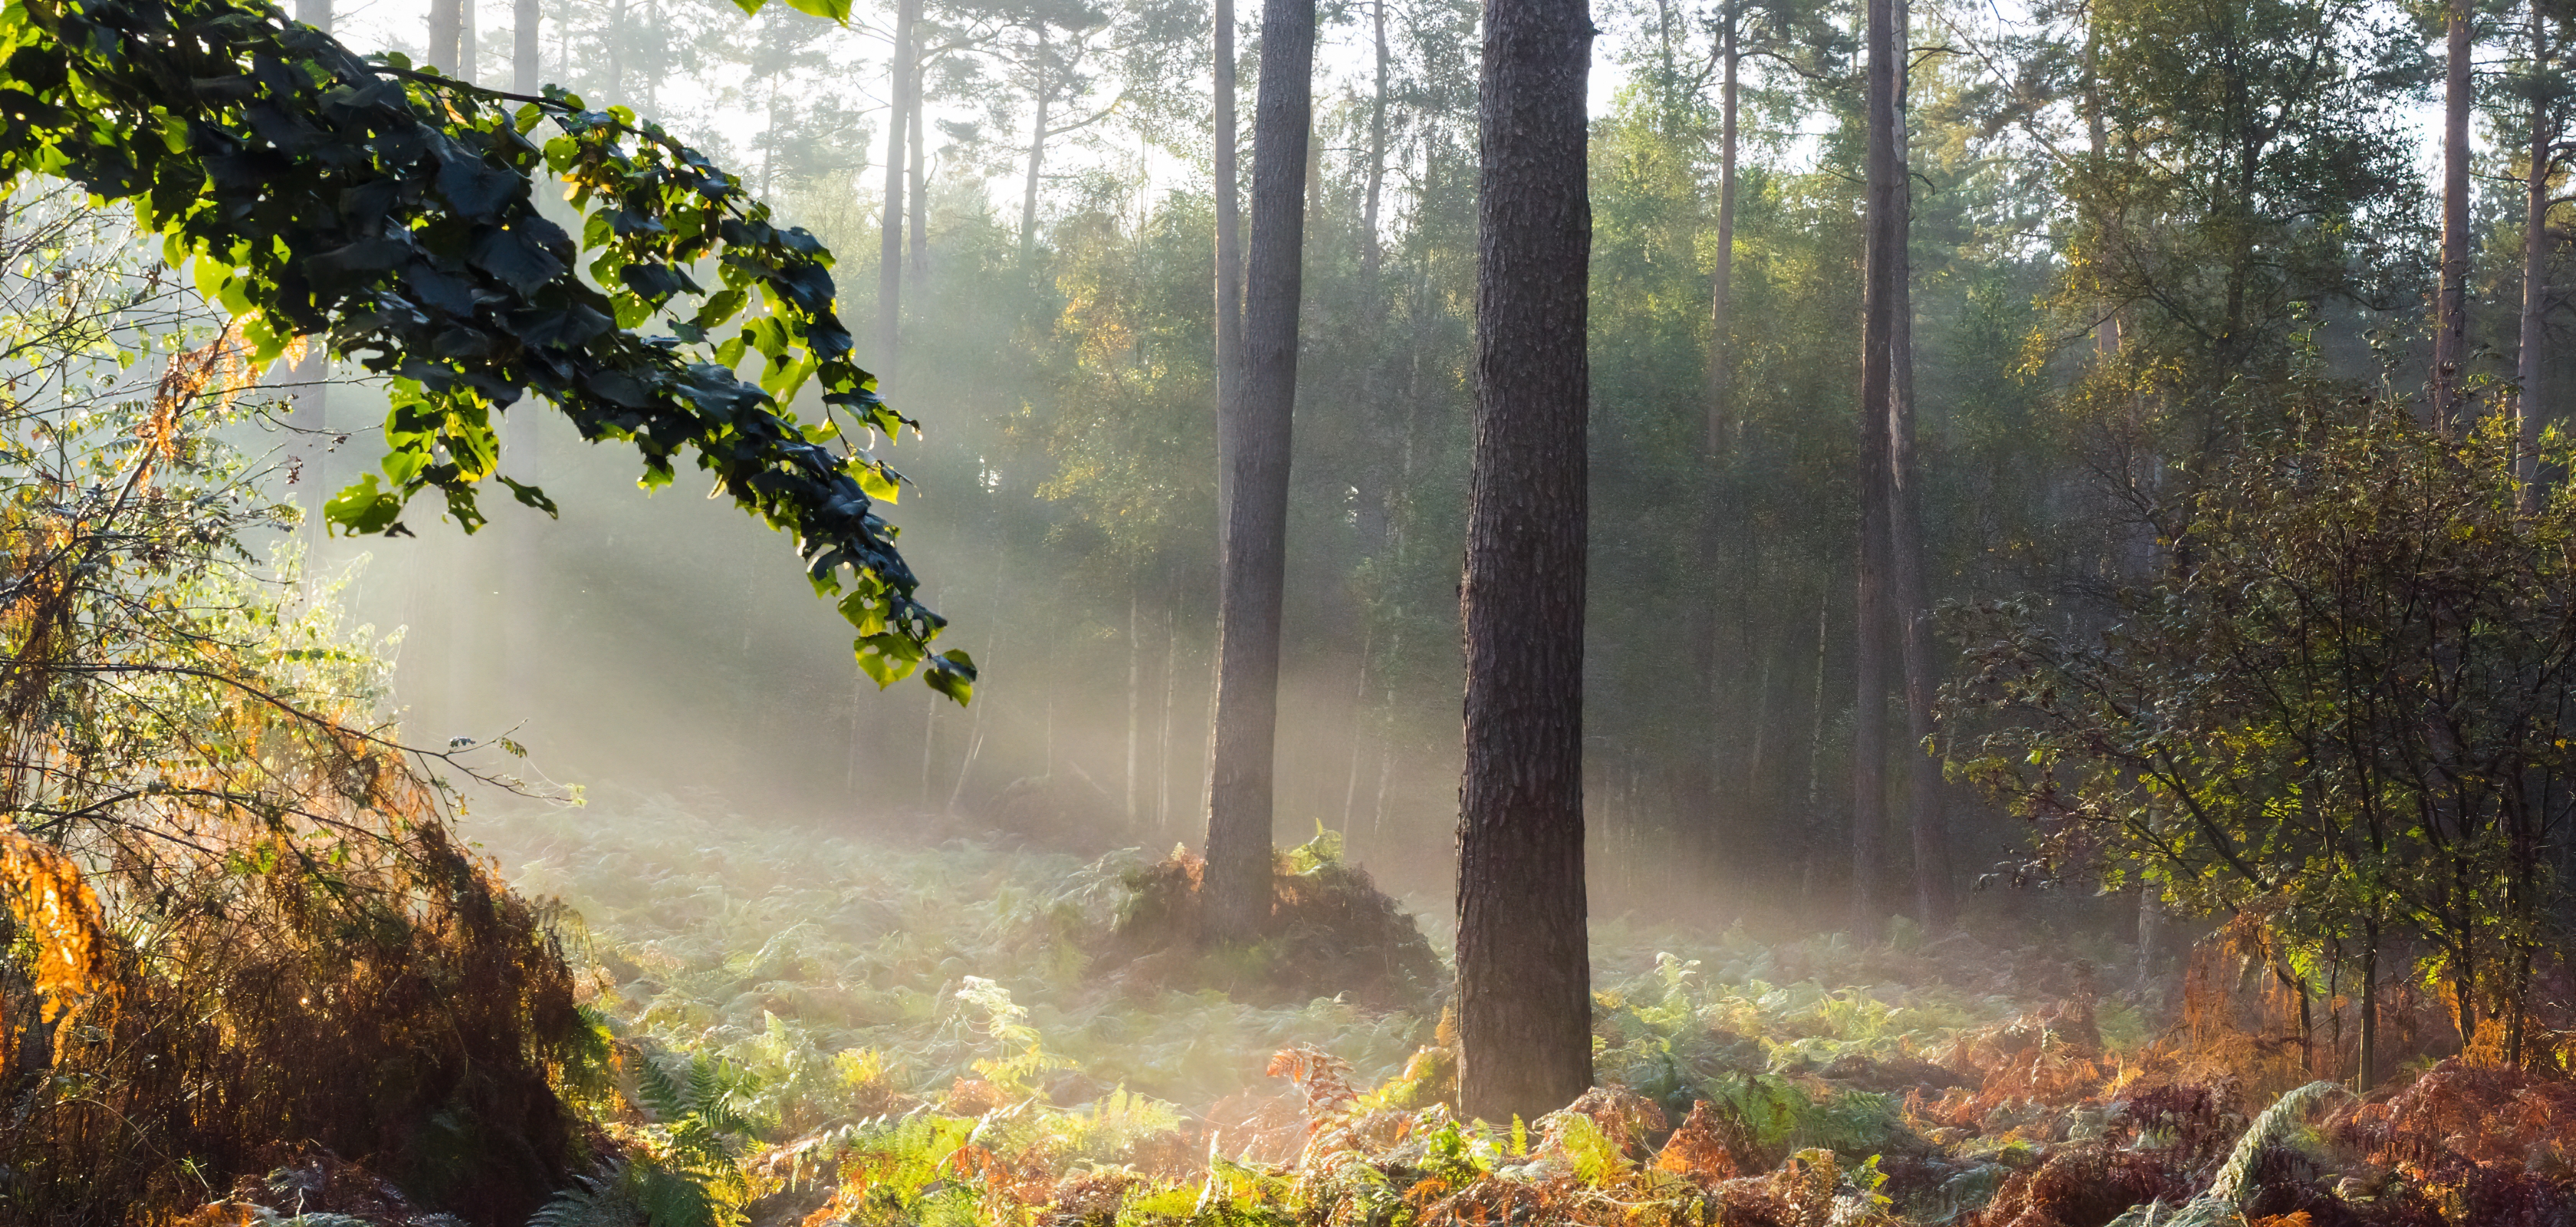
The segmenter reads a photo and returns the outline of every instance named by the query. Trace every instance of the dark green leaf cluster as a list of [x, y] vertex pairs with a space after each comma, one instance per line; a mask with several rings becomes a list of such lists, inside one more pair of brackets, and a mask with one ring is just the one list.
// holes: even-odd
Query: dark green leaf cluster
[[[357, 56], [325, 34], [239, 0], [95, 0], [1, 8], [0, 177], [63, 176], [107, 201], [131, 202], [174, 264], [194, 260], [199, 286], [241, 319], [263, 362], [310, 335], [384, 379], [391, 400], [384, 467], [328, 502], [329, 521], [348, 533], [405, 533], [400, 514], [411, 497], [434, 488], [468, 532], [484, 522], [476, 497], [487, 479], [550, 514], [554, 505], [536, 485], [502, 475], [497, 415], [531, 392], [556, 404], [587, 439], [627, 442], [643, 454], [647, 486], [667, 484], [685, 452], [743, 509], [796, 536], [810, 581], [857, 627], [859, 662], [883, 685], [922, 668], [931, 686], [964, 701], [975, 673], [965, 653], [931, 650], [944, 621], [913, 598], [918, 584], [873, 504], [896, 496], [900, 475], [851, 440], [913, 425], [882, 402], [835, 313], [829, 253], [804, 230], [777, 226], [735, 177], [621, 108], [595, 112], [562, 90], [522, 99]], [[585, 218], [579, 242], [541, 214], [531, 187], [541, 173], [564, 178]], [[810, 424], [785, 406], [811, 384], [824, 409]], [[541, 143], [533, 134], [548, 119], [561, 133]]]

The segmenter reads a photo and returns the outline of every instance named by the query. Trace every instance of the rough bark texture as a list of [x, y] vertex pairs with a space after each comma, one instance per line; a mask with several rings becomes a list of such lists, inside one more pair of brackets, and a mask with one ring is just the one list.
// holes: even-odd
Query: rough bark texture
[[1243, 940], [1255, 934], [1266, 917], [1271, 890], [1273, 777], [1292, 413], [1295, 393], [1304, 210], [1303, 182], [1310, 140], [1315, 11], [1314, 0], [1266, 0], [1254, 131], [1253, 210], [1244, 320], [1241, 388], [1220, 425], [1221, 459], [1226, 471], [1218, 637], [1218, 675], [1205, 877], [1211, 927], [1222, 940]]
[[2473, 104], [2469, 0], [2447, 0], [2447, 62], [2444, 123], [2443, 214], [2433, 377], [2433, 412], [2436, 425], [2447, 432], [2453, 427], [2467, 356], [2467, 280], [2469, 275], [2470, 177], [2469, 119]]
[[1893, 0], [1868, 0], [1866, 46], [1865, 278], [1863, 312], [1863, 358], [1859, 412], [1859, 504], [1854, 667], [1857, 681], [1853, 722], [1852, 893], [1855, 931], [1865, 938], [1875, 936], [1887, 910], [1880, 893], [1884, 871], [1887, 660], [1887, 580], [1892, 458], [1889, 433], [1904, 252], [1904, 184], [1899, 146], [1897, 10]]
[[[1913, 856], [1916, 915], [1928, 928], [1945, 928], [1951, 919], [1950, 862], [1940, 763], [1923, 749], [1936, 730], [1934, 715], [1938, 683], [1932, 601], [1927, 572], [1922, 465], [1916, 439], [1916, 400], [1910, 324], [1910, 185], [1904, 116], [1908, 83], [1901, 55], [1893, 98], [1896, 117], [1898, 231], [1891, 256], [1891, 340], [1888, 417], [1891, 469], [1889, 574], [1901, 660], [1908, 743], [1905, 747], [1907, 818]], [[1895, 29], [1910, 31], [1910, 6], [1900, 0], [1894, 6]]]
[[1465, 769], [1461, 793], [1457, 1002], [1461, 1108], [1472, 1117], [1535, 1119], [1580, 1095], [1591, 1083], [1581, 730], [1586, 557], [1587, 287], [1590, 217], [1586, 188], [1586, 82], [1593, 29], [1584, 0], [1487, 0], [1481, 84], [1476, 403], [1462, 611], [1466, 652]]
[[540, 46], [542, 19], [539, 0], [513, 0], [512, 92], [534, 94], [542, 88]]
[[[2536, 452], [2542, 427], [2547, 277], [2551, 245], [2548, 228], [2550, 172], [2553, 168], [2553, 145], [2556, 134], [2555, 109], [2547, 93], [2535, 88], [2528, 108], [2529, 141], [2525, 198], [2526, 226], [2517, 358], [2517, 415], [2523, 454], [2516, 463], [2527, 507], [2533, 503], [2537, 473]], [[2534, 65], [2548, 64], [2552, 50], [2543, 7], [2534, 2], [2528, 17], [2529, 62]]]
[[878, 289], [877, 352], [873, 366], [882, 387], [893, 384], [899, 366], [899, 331], [902, 283], [904, 178], [907, 120], [913, 103], [911, 88], [916, 78], [914, 32], [921, 10], [921, 0], [900, 0], [894, 28], [889, 77], [891, 99], [886, 131]]
[[1712, 276], [1711, 338], [1707, 362], [1707, 452], [1713, 459], [1725, 455], [1731, 408], [1731, 301], [1733, 236], [1737, 204], [1737, 172], [1739, 131], [1741, 14], [1731, 2], [1722, 15], [1718, 54], [1721, 70], [1720, 186], [1717, 222], [1717, 248]]

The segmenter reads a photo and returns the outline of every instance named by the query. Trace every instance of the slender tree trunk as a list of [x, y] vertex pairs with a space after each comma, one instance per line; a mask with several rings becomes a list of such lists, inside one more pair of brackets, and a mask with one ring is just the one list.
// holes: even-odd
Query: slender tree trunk
[[1139, 599], [1135, 577], [1131, 574], [1126, 636], [1128, 650], [1126, 732], [1124, 764], [1124, 817], [1131, 831], [1136, 826], [1139, 816], [1139, 764], [1141, 739], [1143, 653], [1139, 635]]
[[1866, 66], [1865, 265], [1862, 374], [1859, 401], [1859, 538], [1857, 554], [1853, 785], [1852, 894], [1854, 931], [1865, 939], [1876, 936], [1887, 910], [1881, 894], [1886, 821], [1885, 801], [1888, 591], [1892, 456], [1890, 430], [1895, 386], [1904, 267], [1905, 189], [1901, 159], [1898, 50], [1902, 36], [1894, 0], [1867, 0]]
[[1162, 668], [1162, 701], [1157, 726], [1155, 793], [1155, 828], [1158, 834], [1170, 828], [1170, 786], [1172, 770], [1172, 752], [1179, 648], [1176, 613], [1167, 605], [1161, 628], [1166, 648]]
[[2355, 1093], [2366, 1094], [2378, 1085], [2378, 966], [2380, 951], [2380, 928], [2376, 917], [2365, 919], [2360, 998], [2360, 1036]]
[[[1219, 428], [1237, 416], [1242, 377], [1243, 279], [1237, 157], [1238, 124], [1236, 86], [1235, 18], [1233, 0], [1215, 0], [1213, 31], [1213, 80], [1212, 154], [1215, 201], [1215, 316], [1216, 376]], [[1230, 505], [1231, 476], [1221, 459], [1218, 476], [1218, 506]], [[1220, 528], [1220, 556], [1224, 547]]]
[[1707, 361], [1707, 453], [1713, 460], [1724, 456], [1730, 431], [1732, 356], [1730, 340], [1733, 241], [1737, 202], [1740, 83], [1740, 12], [1731, 0], [1723, 14], [1720, 34], [1721, 96], [1720, 177], [1717, 225], [1717, 249], [1712, 274], [1711, 337]]
[[909, 155], [908, 161], [910, 262], [909, 271], [913, 290], [920, 294], [926, 285], [930, 267], [927, 221], [926, 143], [924, 139], [924, 80], [926, 72], [916, 47], [909, 97], [908, 133]]
[[905, 150], [916, 52], [913, 33], [921, 12], [921, 0], [898, 0], [889, 67], [890, 97], [883, 182], [878, 303], [876, 373], [882, 388], [893, 384], [898, 373], [903, 252], [903, 222]]
[[1270, 893], [1275, 739], [1292, 415], [1296, 388], [1304, 210], [1303, 181], [1310, 139], [1315, 0], [1265, 0], [1254, 141], [1253, 208], [1244, 326], [1241, 389], [1220, 429], [1220, 446], [1229, 481], [1223, 514], [1218, 677], [1205, 878], [1210, 926], [1222, 940], [1247, 940], [1266, 922]]
[[428, 42], [423, 55], [427, 63], [453, 75], [462, 74], [459, 50], [461, 45], [464, 0], [431, 0], [427, 30]]
[[1934, 710], [1938, 680], [1932, 601], [1927, 574], [1922, 463], [1917, 443], [1909, 253], [1911, 188], [1905, 114], [1909, 81], [1904, 67], [1910, 55], [1910, 5], [1896, 0], [1895, 21], [1900, 36], [1894, 137], [1898, 148], [1898, 196], [1901, 229], [1893, 250], [1889, 440], [1891, 452], [1890, 575], [1901, 654], [1907, 725], [1907, 816], [1912, 848], [1917, 915], [1927, 929], [1945, 929], [1951, 918], [1950, 868], [1940, 763], [1925, 750], [1936, 732]]
[[479, 52], [476, 17], [474, 0], [459, 0], [459, 25], [456, 75], [462, 80], [473, 83], [478, 77], [477, 63]]
[[1374, 303], [1383, 254], [1380, 238], [1380, 216], [1387, 150], [1387, 111], [1389, 95], [1391, 58], [1387, 32], [1387, 5], [1391, 0], [1372, 0], [1372, 22], [1374, 46], [1374, 86], [1371, 103], [1369, 147], [1362, 227], [1362, 277]]
[[334, 12], [332, 0], [296, 0], [295, 11], [297, 20], [327, 33], [332, 32]]
[[2467, 306], [2470, 248], [2470, 116], [2474, 103], [2471, 72], [2472, 45], [2469, 0], [2447, 0], [2447, 67], [2444, 106], [2442, 228], [2433, 379], [2433, 415], [2437, 427], [2447, 433], [2454, 428], [2468, 353]]
[[[2515, 462], [2526, 508], [2536, 506], [2537, 452], [2545, 408], [2544, 383], [2546, 341], [2544, 327], [2547, 308], [2547, 279], [2551, 248], [2548, 224], [2550, 179], [2553, 161], [2555, 99], [2536, 87], [2528, 107], [2529, 142], [2525, 197], [2526, 226], [2517, 358], [2517, 411], [2521, 453]], [[2528, 13], [2529, 61], [2535, 66], [2548, 64], [2551, 51], [2544, 8], [2535, 0]]]
[[541, 15], [540, 0], [513, 0], [512, 92], [533, 94], [541, 90]]
[[1039, 26], [1032, 88], [1035, 99], [1035, 115], [1027, 164], [1020, 234], [1020, 262], [1024, 275], [1033, 271], [1038, 194], [1053, 91], [1049, 44], [1045, 27]]
[[1586, 559], [1588, 360], [1587, 77], [1593, 26], [1584, 0], [1486, 0], [1480, 92], [1479, 254], [1474, 433], [1462, 608], [1466, 656], [1464, 773], [1459, 831], [1458, 1026], [1461, 1112], [1480, 1119], [1534, 1118], [1567, 1104], [1591, 1085], [1590, 988], [1584, 858], [1582, 678]]
[[[1824, 765], [1827, 722], [1830, 588], [1821, 585], [1818, 592], [1813, 679], [1807, 757], [1808, 776], [1805, 799], [1806, 813], [1816, 819], [1824, 814]], [[1821, 825], [1812, 821], [1801, 826], [1805, 833], [1800, 840], [1800, 900], [1813, 906], [1820, 858]]]

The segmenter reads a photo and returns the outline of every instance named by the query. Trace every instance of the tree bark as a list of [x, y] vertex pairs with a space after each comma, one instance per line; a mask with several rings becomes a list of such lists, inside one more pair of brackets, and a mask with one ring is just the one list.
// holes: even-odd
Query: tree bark
[[295, 10], [297, 20], [327, 33], [331, 32], [334, 17], [332, 0], [297, 0]]
[[1711, 337], [1707, 361], [1707, 451], [1712, 461], [1723, 457], [1730, 428], [1731, 392], [1731, 296], [1733, 241], [1737, 204], [1737, 171], [1739, 130], [1741, 13], [1732, 1], [1725, 6], [1720, 34], [1721, 98], [1720, 175], [1716, 254], [1712, 274]]
[[533, 94], [541, 90], [541, 10], [539, 0], [513, 0], [512, 91], [518, 93]]
[[1038, 47], [1034, 60], [1032, 88], [1035, 104], [1035, 115], [1027, 164], [1020, 234], [1020, 262], [1024, 275], [1033, 271], [1037, 202], [1052, 93], [1049, 59], [1050, 49], [1045, 25], [1037, 26]]
[[1205, 888], [1211, 929], [1220, 940], [1245, 941], [1267, 920], [1271, 890], [1273, 777], [1292, 415], [1296, 384], [1306, 163], [1310, 139], [1315, 0], [1265, 0], [1255, 123], [1251, 229], [1240, 392], [1219, 428], [1221, 456], [1228, 478], [1222, 528], [1218, 687], [1212, 760]]
[[2468, 351], [2467, 322], [2467, 286], [2470, 251], [2470, 166], [2469, 123], [2474, 101], [2471, 74], [2472, 43], [2468, 0], [2449, 0], [2446, 5], [2447, 65], [2444, 105], [2442, 228], [2433, 379], [2433, 414], [2436, 427], [2447, 433], [2454, 428]]
[[1866, 42], [1865, 264], [1862, 369], [1859, 402], [1859, 540], [1857, 553], [1852, 862], [1853, 925], [1861, 938], [1874, 938], [1887, 912], [1880, 894], [1884, 859], [1885, 801], [1888, 592], [1886, 588], [1892, 508], [1892, 441], [1890, 436], [1904, 253], [1904, 182], [1899, 145], [1897, 8], [1893, 0], [1868, 0]]
[[453, 75], [460, 72], [459, 52], [463, 18], [463, 0], [432, 0], [428, 16], [427, 44], [424, 50], [424, 59], [429, 64]]
[[930, 264], [927, 227], [926, 143], [924, 139], [924, 115], [926, 108], [923, 103], [925, 69], [916, 47], [909, 96], [908, 135], [909, 153], [908, 164], [910, 252], [909, 272], [914, 290], [919, 293], [926, 285]]
[[[2551, 249], [2548, 230], [2549, 184], [2555, 138], [2554, 99], [2535, 86], [2529, 105], [2529, 141], [2525, 199], [2526, 226], [2518, 339], [2516, 404], [2521, 452], [2515, 463], [2526, 508], [2536, 506], [2537, 453], [2544, 409], [2545, 333], [2548, 267]], [[2534, 0], [2528, 16], [2529, 60], [2536, 74], [2551, 54], [2544, 8]]]
[[476, 65], [479, 51], [474, 0], [459, 0], [458, 48], [455, 73], [460, 80], [473, 82], [478, 75]]
[[903, 251], [903, 221], [905, 148], [915, 61], [914, 29], [921, 12], [921, 0], [899, 0], [894, 28], [889, 69], [890, 103], [886, 134], [878, 288], [877, 353], [874, 366], [881, 388], [893, 385], [898, 373]]
[[1370, 293], [1373, 311], [1383, 255], [1379, 227], [1387, 147], [1387, 111], [1391, 59], [1387, 35], [1386, 7], [1389, 0], [1373, 0], [1372, 11], [1374, 50], [1374, 87], [1371, 101], [1369, 147], [1362, 227], [1362, 256], [1363, 284]]
[[[1220, 429], [1236, 415], [1242, 375], [1242, 260], [1238, 186], [1235, 21], [1233, 0], [1215, 0], [1213, 27], [1213, 82], [1212, 153], [1215, 200], [1215, 309], [1216, 383]], [[1231, 478], [1220, 460], [1218, 505], [1229, 506]]]
[[1894, 99], [1898, 181], [1898, 230], [1892, 254], [1889, 438], [1891, 452], [1890, 567], [1901, 657], [1908, 738], [1906, 747], [1908, 828], [1912, 844], [1917, 916], [1928, 929], [1943, 929], [1951, 920], [1950, 861], [1939, 762], [1924, 749], [1936, 733], [1934, 713], [1938, 680], [1932, 601], [1927, 573], [1922, 464], [1917, 444], [1915, 381], [1911, 342], [1910, 239], [1911, 178], [1906, 119], [1910, 49], [1910, 4], [1896, 0], [1893, 17], [1900, 40]]
[[1457, 958], [1461, 1110], [1471, 1118], [1532, 1118], [1564, 1106], [1592, 1083], [1581, 735], [1587, 491], [1587, 276], [1591, 220], [1586, 190], [1587, 76], [1593, 27], [1584, 0], [1487, 0], [1480, 95], [1479, 253], [1474, 432], [1462, 607], [1466, 656], [1464, 777], [1461, 792]]

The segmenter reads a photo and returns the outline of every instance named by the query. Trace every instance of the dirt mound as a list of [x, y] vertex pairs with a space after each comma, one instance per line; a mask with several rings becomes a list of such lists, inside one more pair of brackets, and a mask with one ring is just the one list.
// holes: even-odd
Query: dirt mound
[[1409, 914], [1376, 888], [1365, 871], [1342, 862], [1338, 837], [1329, 834], [1276, 857], [1270, 913], [1259, 940], [1247, 948], [1222, 948], [1209, 937], [1202, 890], [1205, 860], [1184, 849], [1127, 877], [1128, 894], [1094, 969], [1133, 993], [1214, 988], [1259, 1004], [1281, 1004], [1335, 996], [1373, 1010], [1426, 1012], [1446, 983], [1445, 970]]

